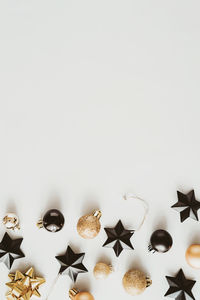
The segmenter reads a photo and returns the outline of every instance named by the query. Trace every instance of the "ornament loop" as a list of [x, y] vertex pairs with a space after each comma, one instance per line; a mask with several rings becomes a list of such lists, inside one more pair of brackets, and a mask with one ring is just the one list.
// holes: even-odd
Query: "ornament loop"
[[70, 289], [69, 292], [69, 298], [72, 299], [78, 294], [78, 291], [74, 288], [72, 289]]
[[156, 252], [151, 244], [148, 246], [148, 251], [154, 254]]
[[73, 288], [73, 290], [72, 288], [69, 292], [69, 296], [71, 300], [94, 300], [94, 297], [88, 292], [80, 292]]
[[143, 225], [145, 221], [149, 210], [149, 206], [147, 202], [143, 199], [131, 193], [126, 193], [125, 195], [124, 193], [123, 199], [126, 200], [136, 200], [140, 201], [143, 205], [144, 211], [144, 215], [140, 225], [139, 226], [136, 230], [138, 230], [136, 231], [140, 230]]
[[94, 216], [99, 220], [101, 218], [102, 214], [103, 213], [99, 210], [97, 210], [93, 212], [93, 216]]
[[36, 224], [39, 229], [43, 228], [44, 227], [43, 224], [43, 220], [41, 219], [36, 223], [38, 224]]
[[152, 281], [150, 277], [147, 276], [146, 279], [146, 287], [148, 287], [152, 285]]

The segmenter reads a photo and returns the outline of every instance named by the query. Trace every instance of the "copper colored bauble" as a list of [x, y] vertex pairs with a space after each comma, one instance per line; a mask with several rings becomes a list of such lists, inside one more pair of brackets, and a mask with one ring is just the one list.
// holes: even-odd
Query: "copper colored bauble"
[[97, 210], [94, 213], [83, 216], [80, 218], [77, 224], [77, 229], [78, 233], [82, 238], [87, 239], [92, 239], [96, 237], [100, 231], [101, 227], [100, 221], [99, 221], [101, 217], [101, 211]]
[[104, 263], [100, 262], [96, 264], [93, 271], [94, 277], [97, 279], [104, 279], [108, 277], [112, 272], [112, 268], [111, 266], [106, 264], [107, 263]]
[[95, 300], [93, 296], [88, 292], [80, 292], [75, 289], [71, 289], [69, 292], [69, 296], [71, 300]]
[[196, 269], [200, 269], [200, 244], [195, 244], [191, 245], [187, 250], [186, 253], [185, 257], [186, 255], [186, 260], [189, 265], [193, 268]]
[[147, 277], [142, 271], [135, 269], [131, 269], [133, 270], [130, 270], [124, 275], [122, 283], [123, 283], [123, 286], [126, 292], [131, 295], [134, 296], [138, 295], [144, 292], [146, 288], [152, 284], [152, 282], [149, 277]]

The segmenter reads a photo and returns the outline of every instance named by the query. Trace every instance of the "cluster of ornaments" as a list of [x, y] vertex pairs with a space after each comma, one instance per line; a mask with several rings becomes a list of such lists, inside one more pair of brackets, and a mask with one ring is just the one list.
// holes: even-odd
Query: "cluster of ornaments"
[[[46, 282], [44, 278], [39, 277], [34, 274], [34, 268], [32, 267], [24, 273], [17, 271], [9, 274], [10, 282], [6, 283], [10, 290], [6, 296], [6, 300], [28, 300], [35, 296], [40, 297], [39, 286]], [[119, 220], [114, 228], [104, 228], [107, 238], [102, 247], [112, 248], [116, 256], [119, 257], [123, 250], [133, 250], [134, 248], [130, 240], [134, 233], [134, 230], [130, 230], [125, 228], [121, 220]], [[55, 257], [60, 265], [59, 275], [68, 275], [74, 284], [80, 274], [88, 272], [84, 264], [85, 253], [75, 253], [69, 245], [64, 254]], [[186, 300], [195, 299], [192, 291], [195, 281], [187, 279], [181, 268], [175, 277], [166, 276], [169, 286], [165, 296], [173, 298], [177, 300]], [[152, 283], [150, 278], [140, 270], [136, 269], [130, 269], [123, 275], [122, 284], [125, 291], [130, 295], [135, 296], [144, 292]], [[0, 261], [10, 270], [15, 260], [25, 256], [21, 250], [22, 238], [12, 240], [6, 232], [0, 244]], [[186, 195], [178, 191], [178, 202], [171, 207], [175, 209], [180, 213], [181, 223], [189, 217], [198, 221], [198, 217], [197, 212], [200, 207], [200, 203], [195, 198], [194, 190]], [[101, 229], [101, 225], [100, 221], [101, 215], [101, 211], [97, 210], [92, 213], [81, 217], [77, 223], [77, 231], [80, 236], [85, 239], [92, 239], [96, 237]], [[173, 239], [168, 231], [160, 229], [153, 232], [150, 238], [148, 250], [152, 253], [164, 253], [170, 250], [173, 245]], [[51, 209], [38, 221], [37, 226], [53, 233], [60, 231], [63, 227], [65, 222], [64, 216], [59, 210]], [[193, 268], [200, 269], [200, 245], [194, 244], [188, 248], [185, 255], [187, 263]], [[103, 262], [98, 262], [93, 269], [93, 274], [96, 279], [106, 279], [113, 271], [113, 267]], [[8, 230], [20, 230], [19, 218], [13, 213], [9, 213], [3, 218], [3, 223]], [[68, 295], [71, 300], [94, 300], [94, 296], [87, 291], [81, 291], [71, 288]]]

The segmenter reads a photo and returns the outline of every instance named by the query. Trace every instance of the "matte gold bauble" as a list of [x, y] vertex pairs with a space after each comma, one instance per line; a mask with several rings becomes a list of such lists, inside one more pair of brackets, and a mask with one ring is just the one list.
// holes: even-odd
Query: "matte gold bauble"
[[97, 279], [104, 279], [108, 277], [112, 271], [112, 267], [111, 266], [106, 264], [107, 263], [104, 263], [100, 262], [96, 264], [93, 271], [94, 277]]
[[71, 289], [69, 292], [69, 296], [71, 300], [95, 300], [93, 296], [88, 292], [80, 292], [75, 289]]
[[79, 219], [77, 226], [77, 230], [80, 236], [85, 239], [91, 239], [95, 238], [98, 234], [101, 228], [100, 220], [102, 213], [101, 215], [101, 211], [96, 210], [94, 213], [83, 216]]
[[122, 283], [123, 283], [123, 286], [126, 292], [131, 295], [134, 296], [138, 295], [144, 292], [147, 287], [151, 285], [152, 282], [151, 281], [142, 271], [135, 269], [131, 269], [133, 270], [130, 270], [124, 275]]
[[192, 245], [187, 249], [186, 253], [185, 257], [186, 255], [186, 260], [189, 265], [193, 268], [198, 269], [200, 269], [200, 244], [194, 244]]

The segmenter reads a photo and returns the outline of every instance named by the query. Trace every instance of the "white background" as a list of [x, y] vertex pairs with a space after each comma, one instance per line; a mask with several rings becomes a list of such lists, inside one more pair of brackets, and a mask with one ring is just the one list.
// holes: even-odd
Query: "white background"
[[[76, 287], [91, 291], [96, 300], [119, 299], [131, 299], [123, 290], [121, 282], [124, 273], [132, 267], [139, 267], [152, 277], [153, 283], [138, 300], [163, 299], [168, 286], [164, 275], [175, 275], [182, 266], [187, 277], [198, 281], [193, 291], [198, 300], [200, 292], [200, 271], [195, 271], [188, 267], [184, 257], [186, 248], [193, 242], [200, 242], [200, 224], [190, 219], [181, 224], [179, 220], [179, 214], [169, 207], [177, 201], [176, 191], [189, 192], [193, 187], [200, 201], [200, 144], [199, 137], [200, 115], [199, 88], [200, 58], [200, 20], [199, 16], [200, 4], [199, 0], [136, 1], [103, 0], [99, 1], [39, 0], [30, 1], [18, 0], [1, 0], [0, 5], [0, 190], [0, 219], [9, 211], [16, 212], [20, 218], [22, 230], [17, 234], [11, 233], [12, 237], [24, 236], [22, 247], [26, 257], [14, 263], [12, 271], [23, 270], [33, 265], [39, 275], [44, 276], [48, 282], [39, 289], [42, 295], [41, 300], [45, 300], [49, 289], [58, 273], [59, 264], [54, 257], [63, 254], [69, 243], [76, 252], [86, 252], [85, 263], [90, 272], [79, 276]], [[133, 192], [148, 201], [150, 210], [147, 220], [141, 230], [134, 234], [132, 241], [136, 251], [124, 251], [117, 260], [112, 249], [101, 248], [106, 238], [103, 227], [113, 227], [120, 218], [127, 228], [137, 228], [142, 217], [142, 207], [133, 202], [121, 200], [124, 192]], [[95, 240], [87, 241], [80, 238], [75, 230], [78, 217], [96, 208], [102, 209], [102, 231]], [[65, 229], [55, 235], [39, 229], [34, 225], [48, 208], [59, 208], [66, 217]], [[147, 249], [150, 235], [157, 228], [167, 229], [173, 235], [174, 245], [171, 251], [164, 255], [149, 255]], [[104, 260], [112, 263], [116, 271], [108, 280], [98, 282], [93, 278], [92, 269], [98, 260]], [[68, 277], [60, 277], [49, 300], [67, 300], [68, 289], [73, 286]], [[8, 271], [0, 264], [0, 298], [4, 299]], [[4, 235], [5, 229], [1, 224], [0, 237]]]

